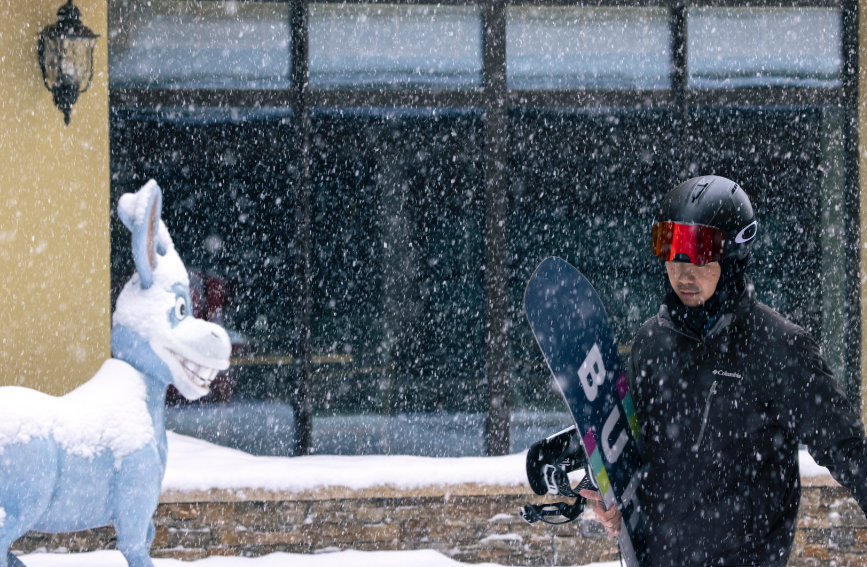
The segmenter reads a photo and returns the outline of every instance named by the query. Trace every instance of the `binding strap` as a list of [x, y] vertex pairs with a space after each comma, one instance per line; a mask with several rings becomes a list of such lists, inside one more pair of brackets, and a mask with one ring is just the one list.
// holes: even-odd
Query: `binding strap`
[[[575, 502], [570, 505], [565, 502], [560, 502], [552, 504], [538, 505], [527, 503], [520, 511], [522, 519], [530, 525], [539, 521], [551, 525], [560, 525], [568, 523], [578, 518], [584, 510], [586, 503], [586, 499], [580, 495], [580, 490], [595, 488], [592, 482], [588, 463], [585, 467], [585, 476], [577, 486], [577, 490], [573, 490], [565, 473], [561, 476], [565, 478], [565, 489], [562, 481], [556, 473], [552, 475], [552, 479], [556, 477], [558, 481], [556, 485], [559, 495], [576, 498]], [[561, 516], [566, 520], [556, 522], [545, 519], [554, 516]], [[555, 467], [550, 467], [556, 471], [563, 471]], [[545, 478], [547, 483], [548, 477], [546, 468]]]
[[[538, 521], [551, 525], [560, 525], [568, 523], [575, 520], [583, 512], [584, 506], [584, 499], [582, 498], [569, 505], [564, 502], [559, 502], [554, 504], [542, 505], [527, 504], [520, 509], [521, 516], [528, 524], [532, 524]], [[563, 521], [556, 522], [545, 519], [551, 516], [561, 516], [567, 519]]]
[[563, 468], [555, 465], [547, 464], [543, 466], [542, 472], [545, 483], [548, 488], [549, 494], [555, 494], [567, 497], [576, 498], [581, 498], [580, 494], [572, 490], [570, 481], [566, 472]]

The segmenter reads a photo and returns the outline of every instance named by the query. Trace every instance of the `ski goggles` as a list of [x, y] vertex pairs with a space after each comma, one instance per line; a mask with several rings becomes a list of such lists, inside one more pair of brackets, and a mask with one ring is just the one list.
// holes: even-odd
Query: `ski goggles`
[[654, 224], [652, 229], [651, 244], [651, 250], [654, 255], [666, 261], [672, 261], [679, 254], [685, 254], [693, 265], [703, 265], [721, 260], [724, 254], [725, 240], [725, 233], [721, 230], [712, 227], [700, 225], [687, 225], [666, 221]]

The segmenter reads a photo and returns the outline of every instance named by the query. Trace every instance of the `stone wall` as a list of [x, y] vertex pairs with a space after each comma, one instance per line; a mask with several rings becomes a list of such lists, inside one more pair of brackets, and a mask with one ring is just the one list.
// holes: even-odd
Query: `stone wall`
[[[151, 556], [192, 560], [212, 555], [261, 555], [276, 551], [308, 553], [318, 550], [354, 549], [359, 550], [436, 549], [462, 562], [492, 562], [507, 565], [575, 565], [619, 559], [616, 546], [597, 524], [586, 518], [564, 526], [529, 526], [521, 520], [518, 511], [525, 502], [543, 503], [550, 500], [523, 493], [526, 487], [436, 487], [412, 492], [381, 489], [356, 493], [344, 490], [295, 495], [214, 493], [165, 497], [155, 515], [157, 533]], [[829, 480], [804, 486], [796, 542], [789, 565], [824, 567], [867, 564], [867, 521], [847, 492]], [[38, 549], [80, 551], [115, 547], [114, 530], [106, 529], [51, 536], [31, 533], [18, 540], [12, 548], [28, 553]]]
[[808, 479], [803, 488], [794, 547], [789, 562], [789, 566], [796, 567], [819, 566], [824, 567], [867, 566], [867, 522], [865, 516], [847, 490], [841, 487], [829, 477], [820, 478], [812, 482]]

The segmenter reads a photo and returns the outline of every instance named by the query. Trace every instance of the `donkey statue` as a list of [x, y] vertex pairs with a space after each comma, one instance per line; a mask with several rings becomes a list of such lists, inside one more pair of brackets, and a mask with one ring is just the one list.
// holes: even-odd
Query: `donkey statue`
[[196, 399], [206, 394], [218, 371], [228, 369], [231, 347], [228, 335], [221, 326], [193, 318], [187, 272], [161, 219], [162, 194], [156, 182], [151, 180], [136, 193], [121, 196], [117, 215], [132, 234], [132, 247], [136, 271], [117, 298], [111, 337], [112, 358], [106, 361], [89, 381], [62, 397], [54, 397], [26, 388], [10, 386], [0, 389], [0, 567], [24, 565], [7, 548], [29, 530], [47, 533], [61, 533], [111, 525], [115, 526], [118, 547], [131, 567], [153, 567], [148, 553], [155, 534], [152, 517], [158, 503], [167, 457], [164, 404], [168, 385], [174, 385], [185, 398]]

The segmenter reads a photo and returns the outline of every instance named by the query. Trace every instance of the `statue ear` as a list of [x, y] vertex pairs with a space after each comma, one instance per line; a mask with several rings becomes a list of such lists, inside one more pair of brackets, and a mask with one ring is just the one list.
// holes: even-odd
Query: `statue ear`
[[118, 204], [118, 214], [123, 223], [132, 233], [132, 248], [134, 261], [140, 278], [142, 289], [148, 289], [153, 283], [153, 276], [157, 263], [157, 252], [164, 253], [164, 247], [158, 241], [159, 231], [161, 223], [161, 191], [155, 180], [150, 180], [136, 194], [126, 194], [122, 196]]

